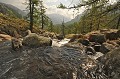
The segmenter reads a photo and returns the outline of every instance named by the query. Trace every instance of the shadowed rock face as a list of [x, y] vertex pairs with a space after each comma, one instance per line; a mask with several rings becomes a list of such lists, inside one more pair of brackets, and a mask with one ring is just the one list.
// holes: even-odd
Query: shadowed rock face
[[89, 41], [92, 42], [96, 42], [101, 44], [105, 42], [106, 42], [105, 35], [101, 34], [92, 34], [91, 36], [90, 34]]
[[[15, 51], [11, 50], [11, 44], [9, 41], [7, 42], [0, 43], [0, 79], [13, 79], [11, 78], [18, 79], [60, 79], [74, 79], [75, 77], [79, 79], [86, 79], [90, 77], [91, 78], [93, 78], [92, 74], [95, 78], [96, 79], [98, 78], [96, 77], [103, 74], [98, 73], [99, 75], [96, 75], [97, 71], [96, 70], [97, 65], [95, 60], [90, 59], [88, 56], [79, 51], [72, 48], [60, 47], [62, 48], [54, 47], [44, 47], [32, 48], [23, 46], [23, 48], [17, 51]], [[103, 76], [101, 77], [104, 77], [100, 79], [107, 79]], [[97, 69], [99, 70], [98, 67]], [[87, 76], [86, 74], [87, 72]]]
[[105, 66], [104, 70], [106, 71], [105, 74], [106, 74], [110, 77], [112, 78], [110, 79], [120, 79], [120, 48], [118, 48], [108, 53], [104, 56]]
[[98, 57], [98, 61], [99, 61], [104, 64], [103, 69], [103, 70], [105, 73], [103, 74], [107, 75], [108, 79], [120, 79], [120, 48], [116, 48], [118, 49], [115, 49], [109, 52], [105, 55], [99, 58]]

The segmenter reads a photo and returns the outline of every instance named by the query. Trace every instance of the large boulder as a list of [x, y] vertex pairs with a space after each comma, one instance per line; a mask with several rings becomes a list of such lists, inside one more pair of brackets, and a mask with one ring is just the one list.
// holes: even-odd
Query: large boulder
[[79, 40], [78, 38], [78, 43], [81, 43], [82, 45], [89, 46], [90, 44], [89, 40], [88, 39], [84, 39], [80, 38]]
[[64, 39], [64, 36], [62, 35], [56, 35], [57, 39], [60, 40]]
[[51, 46], [52, 44], [52, 40], [51, 39], [46, 37], [40, 36], [34, 33], [27, 35], [23, 40], [23, 45], [31, 47], [35, 47], [44, 46]]
[[106, 39], [104, 34], [91, 34], [89, 37], [89, 41], [92, 42], [102, 43], [101, 44], [107, 41], [106, 40]]
[[104, 54], [105, 54], [114, 49], [116, 47], [111, 44], [107, 43], [103, 43], [100, 48], [100, 52]]
[[115, 41], [117, 42], [116, 43], [120, 46], [120, 39], [119, 39]]
[[101, 45], [100, 44], [96, 44], [95, 46], [94, 44], [94, 49], [96, 52], [100, 52], [100, 49]]
[[1, 40], [11, 40], [13, 38], [9, 35], [3, 34], [0, 34], [0, 35]]
[[105, 34], [106, 38], [107, 39], [111, 40], [115, 40], [119, 37], [118, 36], [116, 32], [109, 32], [111, 33], [107, 33]]
[[105, 74], [109, 76], [110, 77], [112, 77], [109, 79], [120, 79], [120, 48], [116, 49], [110, 52], [105, 55], [105, 66], [104, 71], [105, 69]]
[[118, 38], [120, 38], [120, 30], [117, 31]]
[[69, 40], [70, 39], [69, 43], [70, 42], [73, 42], [80, 38], [83, 38], [83, 35], [81, 34], [70, 34], [66, 36]]
[[88, 45], [85, 49], [85, 53], [88, 55], [92, 55], [96, 54], [96, 52], [93, 47], [89, 46]]
[[49, 32], [45, 31], [42, 35], [41, 33], [42, 36], [47, 37], [52, 37], [50, 38], [55, 39], [57, 34], [56, 34], [53, 32]]
[[11, 42], [12, 44], [12, 48], [13, 50], [17, 50], [21, 48], [22, 48], [22, 40], [24, 39], [18, 38], [12, 38]]
[[[31, 48], [24, 46], [23, 47], [20, 51], [13, 51], [7, 46], [6, 48], [6, 43], [0, 43], [0, 79], [88, 79], [88, 75], [89, 77], [89, 79], [94, 79], [94, 77], [88, 74], [92, 74], [94, 73], [95, 69], [94, 67], [96, 66], [96, 61], [90, 58], [86, 55], [79, 51], [74, 49], [64, 47], [60, 48], [56, 47], [49, 47], [51, 46], [45, 47]], [[98, 73], [99, 74], [94, 74], [95, 76], [99, 77], [100, 74]], [[105, 79], [104, 77], [103, 79]]]
[[64, 47], [72, 48], [80, 50], [84, 50], [84, 46], [83, 45], [78, 43], [72, 42], [73, 43], [68, 43], [63, 46]]

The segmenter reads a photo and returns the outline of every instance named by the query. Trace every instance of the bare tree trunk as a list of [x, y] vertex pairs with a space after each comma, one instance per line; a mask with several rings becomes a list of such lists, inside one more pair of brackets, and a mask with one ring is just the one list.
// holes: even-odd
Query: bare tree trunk
[[120, 19], [120, 14], [118, 20], [117, 24], [116, 29], [119, 29]]
[[33, 30], [33, 12], [34, 4], [32, 4], [32, 0], [29, 0], [30, 12], [30, 27], [31, 33]]
[[40, 6], [41, 10], [41, 27], [42, 25], [41, 29], [45, 28], [44, 27], [44, 15], [43, 10], [43, 6], [42, 5]]
[[41, 21], [42, 28], [43, 30], [44, 26], [44, 17], [42, 13], [41, 17], [42, 23]]
[[97, 30], [101, 29], [100, 28], [100, 18], [99, 18]]
[[64, 38], [65, 36], [65, 31], [64, 33], [65, 28], [64, 30], [65, 27], [64, 22], [63, 20], [62, 27], [62, 34]]
[[92, 22], [93, 21], [91, 21], [89, 29], [91, 30], [89, 32], [93, 31], [92, 30], [92, 24], [93, 26]]

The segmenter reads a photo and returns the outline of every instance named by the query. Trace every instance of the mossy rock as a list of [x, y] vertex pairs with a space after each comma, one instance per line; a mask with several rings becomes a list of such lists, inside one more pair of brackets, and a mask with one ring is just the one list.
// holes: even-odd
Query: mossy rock
[[81, 34], [69, 34], [65, 36], [67, 39], [71, 39], [74, 38], [78, 39], [79, 38], [83, 38], [83, 35]]
[[92, 42], [96, 42], [102, 44], [102, 43], [106, 42], [106, 39], [104, 34], [91, 34], [89, 37], [89, 41]]
[[85, 37], [81, 34], [70, 34], [66, 36], [67, 39], [71, 39], [70, 40], [69, 42], [73, 42], [79, 39], [79, 38], [83, 38]]
[[52, 40], [46, 37], [40, 36], [36, 35], [38, 34], [32, 33], [34, 34], [31, 34], [27, 36], [23, 39], [23, 45], [30, 47], [34, 47], [47, 46], [51, 46], [52, 44]]

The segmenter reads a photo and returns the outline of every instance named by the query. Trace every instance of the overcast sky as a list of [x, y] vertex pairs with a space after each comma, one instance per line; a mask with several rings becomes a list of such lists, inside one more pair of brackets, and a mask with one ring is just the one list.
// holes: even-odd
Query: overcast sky
[[[44, 5], [47, 9], [46, 14], [53, 14], [54, 13], [63, 15], [72, 19], [73, 18], [78, 14], [79, 14], [83, 12], [84, 10], [84, 8], [83, 7], [79, 9], [79, 13], [78, 12], [78, 11], [73, 12], [73, 10], [68, 10], [58, 9], [57, 6], [61, 3], [62, 3], [67, 6], [69, 6], [71, 4], [72, 5], [80, 3], [80, 0], [43, 0], [44, 4]], [[1, 2], [14, 5], [15, 6], [22, 10], [25, 10], [26, 7], [23, 3], [27, 0], [0, 0], [0, 2]], [[112, 0], [110, 1], [114, 1], [116, 0]]]
[[[68, 6], [72, 3], [72, 5], [75, 4], [80, 3], [80, 0], [43, 0], [44, 4], [44, 5], [47, 9], [46, 14], [53, 14], [54, 13], [63, 15], [72, 19], [73, 18], [78, 14], [78, 11], [73, 12], [73, 10], [68, 10], [58, 9], [57, 6], [61, 3], [62, 3]], [[23, 3], [26, 1], [24, 0], [0, 0], [0, 2], [1, 2], [14, 5], [15, 6], [22, 10], [25, 10], [25, 6], [26, 7]], [[81, 8], [79, 12], [80, 13], [82, 13], [84, 10], [84, 8]]]

